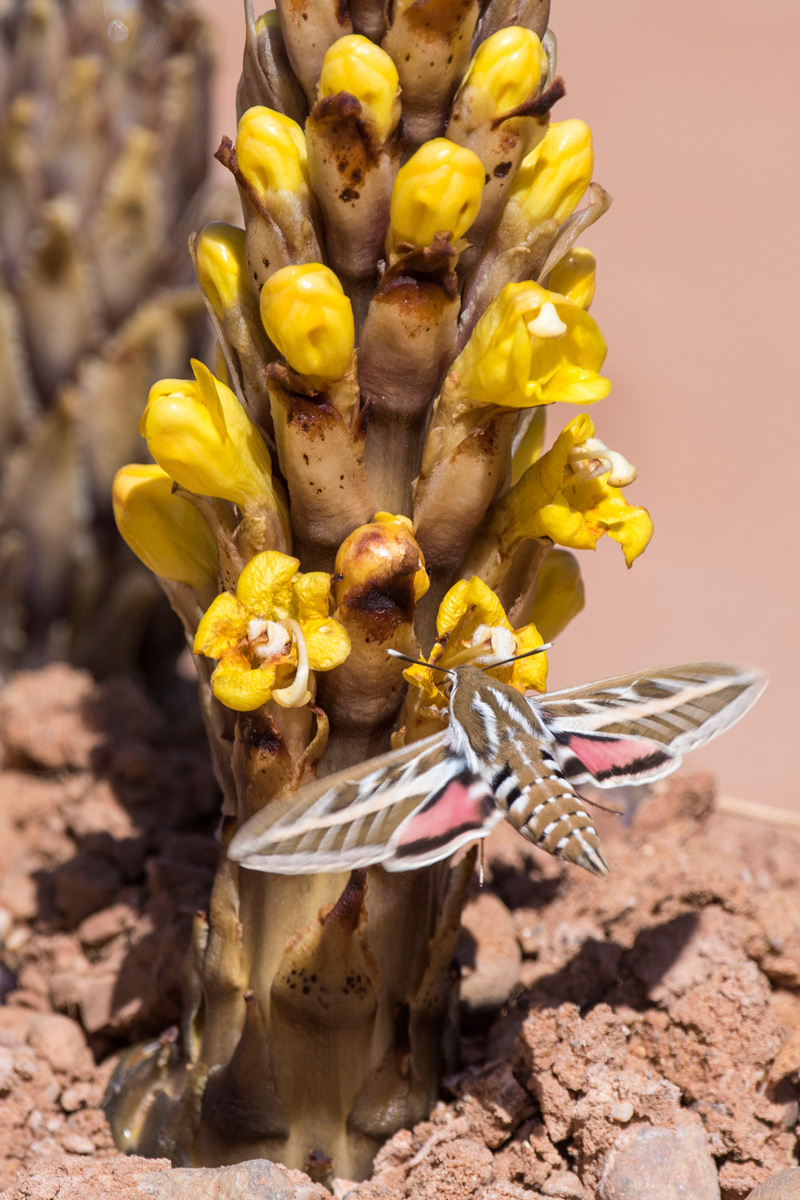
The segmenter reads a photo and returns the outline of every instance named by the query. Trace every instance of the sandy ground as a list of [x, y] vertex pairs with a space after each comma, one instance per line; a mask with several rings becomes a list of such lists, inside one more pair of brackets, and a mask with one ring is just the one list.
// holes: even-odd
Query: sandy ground
[[[646, 1193], [619, 1190], [624, 1174], [696, 1171], [682, 1192], [662, 1187], [656, 1195], [742, 1200], [757, 1183], [797, 1163], [800, 1084], [800, 840], [788, 832], [713, 814], [713, 783], [703, 775], [680, 779], [649, 799], [632, 828], [601, 814], [602, 834], [613, 875], [601, 881], [545, 858], [505, 827], [489, 841], [485, 887], [474, 881], [459, 953], [463, 977], [462, 1063], [429, 1122], [394, 1136], [378, 1157], [374, 1179], [357, 1187], [338, 1181], [336, 1193], [353, 1199], [556, 1196], [571, 1200], [626, 1200]], [[0, 1009], [0, 1184], [9, 1200], [71, 1194], [56, 1181], [104, 1182], [98, 1194], [126, 1196], [156, 1165], [119, 1162], [99, 1104], [115, 1051], [135, 1040], [159, 1034], [179, 1017], [181, 959], [192, 913], [206, 903], [217, 855], [213, 832], [219, 800], [198, 729], [177, 727], [127, 680], [101, 683], [62, 665], [16, 677], [0, 698], [0, 929], [4, 1004]], [[307, 1179], [297, 1195], [319, 1195]], [[176, 1187], [185, 1173], [170, 1172]]]

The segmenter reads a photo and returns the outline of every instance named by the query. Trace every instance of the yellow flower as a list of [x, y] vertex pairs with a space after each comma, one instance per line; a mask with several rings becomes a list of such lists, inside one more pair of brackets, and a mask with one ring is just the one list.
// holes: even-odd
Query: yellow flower
[[585, 593], [578, 563], [574, 555], [565, 550], [552, 549], [547, 554], [538, 572], [536, 583], [536, 590], [531, 619], [547, 642], [554, 640], [574, 617], [583, 610], [585, 602]]
[[139, 426], [154, 459], [179, 484], [193, 493], [231, 500], [244, 509], [279, 508], [272, 484], [270, 457], [261, 435], [231, 390], [213, 376], [202, 363], [192, 359], [195, 381], [167, 379], [153, 385]]
[[516, 108], [535, 94], [548, 69], [548, 60], [537, 34], [528, 29], [520, 26], [510, 26], [496, 32], [483, 42], [474, 55], [460, 88], [456, 104], [470, 111], [471, 121], [474, 125], [491, 121]]
[[218, 317], [222, 319], [226, 311], [238, 302], [244, 290], [250, 288], [245, 245], [245, 233], [243, 229], [221, 222], [212, 222], [202, 229], [195, 242], [195, 253], [198, 281]]
[[[546, 686], [547, 662], [546, 652], [521, 659], [513, 664], [491, 669], [490, 663], [522, 654], [543, 644], [543, 639], [534, 624], [529, 624], [518, 630], [513, 629], [498, 598], [480, 578], [474, 576], [468, 580], [461, 580], [448, 591], [439, 608], [437, 619], [438, 639], [428, 660], [430, 664], [450, 668], [466, 664], [486, 666], [489, 674], [511, 684], [520, 691], [533, 690], [543, 692]], [[439, 686], [444, 678], [440, 672], [424, 666], [413, 666], [403, 673], [407, 681], [421, 688], [435, 707], [444, 707], [447, 701]]]
[[591, 130], [582, 120], [568, 120], [551, 124], [546, 135], [534, 150], [523, 159], [509, 193], [508, 204], [512, 209], [521, 208], [525, 213], [527, 221], [532, 228], [549, 218], [561, 222], [574, 211], [590, 183], [593, 169], [593, 153]]
[[256, 555], [242, 571], [234, 594], [224, 592], [216, 597], [198, 625], [193, 652], [219, 660], [210, 682], [213, 694], [226, 706], [238, 711], [252, 711], [272, 699], [284, 707], [301, 707], [310, 701], [309, 671], [326, 671], [345, 661], [351, 646], [345, 629], [330, 617], [330, 575], [324, 572], [299, 573], [299, 560], [272, 550]]
[[319, 97], [345, 92], [353, 96], [360, 102], [364, 119], [372, 125], [379, 140], [385, 141], [397, 125], [400, 117], [399, 80], [397, 70], [391, 57], [370, 39], [358, 34], [350, 34], [339, 39], [328, 48], [324, 57], [318, 87]]
[[343, 376], [349, 367], [353, 353], [355, 338], [352, 305], [335, 273], [319, 262], [284, 267], [275, 272], [263, 286], [260, 299], [262, 321], [268, 336], [293, 369], [308, 379], [312, 386], [322, 388]]
[[575, 247], [566, 254], [550, 273], [549, 289], [562, 295], [572, 303], [583, 309], [588, 311], [595, 294], [596, 274], [596, 258], [588, 248]]
[[112, 493], [114, 517], [120, 534], [139, 559], [158, 576], [186, 584], [201, 593], [217, 581], [217, 546], [207, 523], [190, 502], [172, 491], [173, 481], [159, 466], [132, 464], [118, 470], [113, 480]]
[[565, 427], [552, 447], [527, 470], [498, 505], [493, 518], [501, 541], [506, 548], [521, 538], [548, 538], [556, 544], [573, 549], [593, 549], [604, 532], [621, 544], [628, 567], [644, 551], [652, 535], [653, 527], [647, 509], [627, 504], [617, 485], [625, 486], [635, 478], [635, 470], [618, 452], [610, 451], [595, 437], [593, 422], [583, 413]]
[[262, 196], [269, 191], [302, 191], [307, 185], [307, 158], [305, 136], [300, 126], [289, 117], [263, 106], [254, 106], [246, 111], [239, 120], [236, 141], [237, 166], [242, 175], [258, 194]]
[[479, 211], [485, 178], [484, 168], [476, 153], [444, 138], [438, 138], [423, 144], [398, 172], [392, 194], [390, 212], [390, 228], [387, 237], [387, 248], [391, 253], [401, 242], [420, 247], [429, 246], [439, 232], [447, 231], [452, 241], [461, 238], [473, 223]]
[[598, 375], [606, 354], [606, 343], [595, 321], [580, 307], [531, 281], [507, 285], [479, 320], [468, 342], [451, 371], [466, 403], [526, 407], [557, 402], [592, 403], [605, 397], [611, 389], [610, 381]]

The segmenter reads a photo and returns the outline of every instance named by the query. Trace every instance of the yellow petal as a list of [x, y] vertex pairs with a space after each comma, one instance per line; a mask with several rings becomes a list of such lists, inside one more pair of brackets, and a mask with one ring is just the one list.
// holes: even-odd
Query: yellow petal
[[172, 491], [173, 480], [157, 465], [133, 464], [120, 469], [115, 476], [112, 489], [113, 511], [119, 532], [132, 550], [148, 568], [160, 577], [184, 583], [201, 592], [213, 585], [217, 575], [217, 547], [210, 529], [202, 516], [189, 501]]
[[578, 563], [574, 555], [565, 550], [554, 549], [548, 553], [539, 571], [531, 619], [546, 641], [554, 640], [572, 619], [584, 608], [585, 593]]
[[505, 612], [496, 595], [480, 578], [474, 576], [469, 580], [461, 580], [448, 591], [441, 603], [437, 617], [437, 631], [440, 638], [446, 633], [451, 632], [462, 618], [474, 607], [475, 624], [498, 625], [510, 628]]
[[583, 247], [573, 247], [550, 272], [549, 289], [564, 296], [572, 303], [588, 311], [595, 294], [596, 276], [596, 259], [591, 251]]
[[261, 318], [268, 336], [293, 369], [308, 379], [313, 386], [322, 388], [345, 375], [351, 362], [355, 341], [354, 322], [351, 302], [334, 272], [319, 262], [284, 267], [275, 272], [263, 286], [260, 299]]
[[390, 223], [386, 246], [391, 250], [401, 242], [422, 247], [430, 245], [438, 233], [447, 232], [453, 240], [463, 237], [478, 215], [485, 179], [485, 172], [480, 158], [472, 151], [442, 137], [424, 143], [408, 160], [397, 174], [391, 198]]
[[310, 669], [316, 671], [327, 671], [343, 663], [349, 654], [351, 646], [350, 639], [343, 626], [331, 618], [316, 618], [301, 622], [306, 642]]
[[652, 537], [654, 526], [647, 509], [627, 504], [616, 489], [610, 489], [612, 494], [608, 496], [586, 514], [587, 523], [591, 523], [621, 545], [627, 566], [630, 567], [637, 557], [644, 551]]
[[386, 141], [400, 119], [399, 82], [398, 72], [391, 57], [371, 40], [359, 34], [348, 34], [334, 42], [325, 53], [318, 85], [319, 97], [323, 97], [341, 92], [349, 93], [361, 102], [363, 119], [371, 124], [380, 141]]
[[275, 682], [276, 670], [274, 666], [267, 665], [258, 669], [254, 669], [245, 655], [235, 652], [226, 653], [211, 677], [211, 691], [222, 704], [236, 711], [253, 711], [270, 700]]
[[[513, 664], [510, 683], [520, 691], [533, 690], [543, 693], [546, 689], [548, 666], [546, 651], [520, 660]], [[544, 640], [534, 623], [532, 623], [515, 632], [516, 654], [522, 654], [542, 645]]]
[[299, 560], [276, 551], [266, 551], [255, 556], [244, 568], [237, 584], [236, 593], [238, 600], [254, 614], [275, 619], [280, 619], [293, 615], [293, 591], [292, 582], [299, 569]]
[[313, 618], [327, 618], [330, 611], [331, 577], [327, 572], [309, 572], [299, 576], [294, 583], [294, 592], [297, 603], [297, 616], [302, 623]]
[[536, 515], [536, 526], [539, 531], [531, 536], [548, 537], [556, 544], [573, 549], [594, 549], [600, 533], [589, 526], [581, 513], [572, 508], [562, 493], [558, 493], [552, 503], [542, 507]]
[[225, 652], [231, 650], [246, 634], [251, 615], [235, 596], [227, 592], [223, 592], [215, 598], [200, 621], [195, 637], [193, 648], [195, 654], [202, 654], [211, 658], [220, 659]]
[[442, 672], [434, 671], [430, 668], [419, 665], [415, 665], [408, 668], [402, 673], [407, 682], [423, 690], [429, 700], [446, 702], [436, 683], [437, 679], [442, 680]]
[[249, 183], [262, 195], [272, 190], [296, 192], [303, 190], [306, 185], [307, 158], [305, 136], [300, 126], [289, 117], [263, 106], [254, 106], [246, 111], [239, 120], [236, 142], [237, 167]]

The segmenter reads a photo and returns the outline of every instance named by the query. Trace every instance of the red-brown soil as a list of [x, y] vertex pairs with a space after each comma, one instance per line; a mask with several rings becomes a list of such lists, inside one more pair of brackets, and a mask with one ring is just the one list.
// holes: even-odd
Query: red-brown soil
[[[576, 1200], [626, 1195], [611, 1168], [641, 1142], [655, 1170], [678, 1145], [681, 1162], [718, 1176], [722, 1200], [742, 1200], [757, 1183], [798, 1163], [800, 1063], [800, 836], [714, 814], [713, 784], [703, 776], [670, 783], [643, 804], [632, 828], [609, 816], [599, 822], [612, 877], [600, 881], [541, 856], [507, 828], [491, 836], [484, 889], [475, 880], [460, 948], [464, 1001], [462, 1067], [429, 1121], [395, 1136], [378, 1156], [374, 1179], [355, 1188], [338, 1180], [336, 1192], [360, 1200], [434, 1196], [439, 1200], [553, 1196]], [[91, 1174], [90, 1162], [117, 1158], [99, 1103], [115, 1050], [173, 1025], [179, 1014], [181, 958], [193, 912], [205, 906], [217, 859], [217, 792], [195, 717], [168, 719], [135, 685], [122, 679], [99, 684], [63, 665], [17, 676], [0, 697], [0, 989], [0, 1186], [10, 1197], [61, 1195], [54, 1180]], [[96, 1194], [133, 1195], [128, 1174], [106, 1162], [96, 1168], [109, 1183]], [[195, 713], [187, 685], [186, 713]]]

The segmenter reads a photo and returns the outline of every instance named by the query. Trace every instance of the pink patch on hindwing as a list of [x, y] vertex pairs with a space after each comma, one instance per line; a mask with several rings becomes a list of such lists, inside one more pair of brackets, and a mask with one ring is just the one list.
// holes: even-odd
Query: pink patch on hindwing
[[570, 734], [565, 740], [565, 745], [596, 779], [619, 777], [621, 783], [628, 777], [651, 771], [662, 764], [669, 764], [674, 756], [657, 744], [644, 739], [619, 737], [599, 738], [584, 737], [578, 734]]
[[472, 829], [479, 830], [483, 828], [487, 817], [494, 807], [491, 794], [484, 783], [477, 779], [470, 779], [468, 783], [464, 783], [464, 777], [456, 777], [435, 797], [410, 819], [402, 830], [397, 842], [398, 851], [413, 844], [443, 844], [457, 833]]

